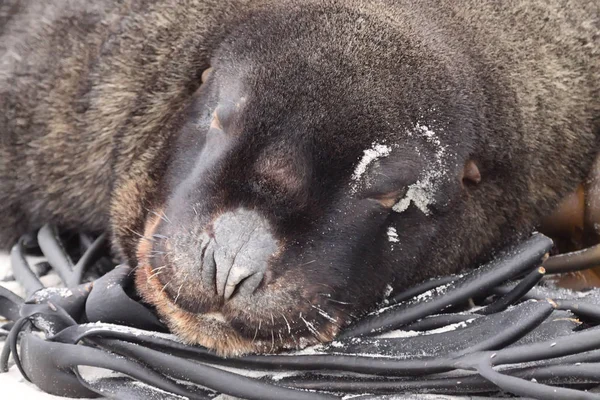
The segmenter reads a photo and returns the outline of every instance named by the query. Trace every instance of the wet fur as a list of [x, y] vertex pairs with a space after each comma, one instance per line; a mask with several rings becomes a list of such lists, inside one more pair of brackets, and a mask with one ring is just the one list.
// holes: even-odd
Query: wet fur
[[[134, 266], [151, 210], [167, 202], [165, 171], [172, 157], [185, 108], [200, 85], [200, 78], [225, 37], [251, 14], [264, 23], [263, 47], [296, 22], [276, 18], [281, 12], [297, 12], [309, 21], [328, 13], [345, 22], [362, 18], [364, 31], [380, 34], [370, 45], [345, 54], [350, 66], [363, 70], [367, 53], [372, 77], [355, 77], [359, 91], [345, 93], [349, 103], [358, 106], [368, 101], [361, 92], [376, 98], [387, 95], [384, 86], [368, 82], [385, 82], [389, 75], [402, 82], [402, 65], [390, 70], [389, 41], [401, 38], [409, 44], [422, 86], [395, 94], [408, 106], [435, 104], [452, 104], [448, 108], [426, 112], [442, 121], [461, 120], [446, 143], [456, 150], [457, 174], [468, 159], [477, 161], [483, 182], [461, 194], [448, 192], [448, 200], [455, 211], [423, 224], [422, 249], [414, 250], [419, 237], [405, 244], [425, 268], [395, 266], [400, 287], [437, 274], [454, 272], [485, 257], [504, 242], [530, 230], [585, 178], [597, 153], [600, 124], [600, 7], [596, 1], [368, 1], [237, 1], [229, 0], [175, 1], [40, 1], [4, 0], [0, 4], [0, 247], [7, 248], [22, 234], [51, 221], [70, 229], [110, 230], [116, 253]], [[307, 44], [299, 53], [313, 54], [318, 45], [323, 55], [343, 51], [346, 44], [334, 35]], [[360, 121], [375, 117], [374, 125], [393, 117], [374, 103], [374, 109], [353, 115]], [[332, 86], [315, 88], [313, 96], [334, 92], [343, 76], [330, 75]], [[333, 103], [323, 102], [313, 115], [344, 114]], [[360, 130], [348, 131], [346, 139], [357, 144], [353, 164], [360, 155]], [[253, 43], [246, 50], [249, 56], [270, 50]], [[286, 82], [287, 88], [311, 88], [304, 80]], [[284, 69], [294, 70], [299, 58], [282, 59]], [[378, 291], [386, 281], [366, 269]], [[179, 330], [182, 336], [193, 337], [192, 329], [184, 322]], [[265, 124], [277, 123], [275, 115], [264, 114]], [[147, 297], [156, 296], [156, 288], [147, 290]]]

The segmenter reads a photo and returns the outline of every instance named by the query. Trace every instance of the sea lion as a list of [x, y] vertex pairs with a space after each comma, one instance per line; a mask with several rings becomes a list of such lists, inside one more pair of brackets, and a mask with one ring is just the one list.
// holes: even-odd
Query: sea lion
[[137, 288], [173, 331], [189, 342], [203, 344], [222, 354], [276, 351], [331, 340], [341, 329], [375, 307], [386, 295], [435, 275], [453, 273], [475, 265], [501, 246], [531, 232], [587, 175], [598, 152], [600, 105], [600, 6], [597, 1], [361, 0], [124, 0], [120, 1], [64, 0], [0, 2], [0, 244], [8, 247], [20, 235], [50, 221], [71, 230], [110, 231], [115, 254], [137, 269]]

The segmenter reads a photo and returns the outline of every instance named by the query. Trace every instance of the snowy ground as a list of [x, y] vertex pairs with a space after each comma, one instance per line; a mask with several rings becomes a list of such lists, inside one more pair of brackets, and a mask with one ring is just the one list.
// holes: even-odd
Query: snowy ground
[[[16, 366], [12, 365], [8, 373], [0, 373], [0, 399], [52, 400], [66, 399], [67, 398], [54, 396], [43, 392], [34, 385], [26, 381], [21, 375]], [[21, 287], [14, 282], [2, 282], [3, 278], [11, 275], [9, 257], [7, 253], [0, 253], [0, 285], [5, 287], [24, 298], [24, 293]], [[421, 400], [486, 400], [480, 397], [459, 397], [435, 395], [403, 395], [387, 397], [390, 399]], [[50, 274], [41, 279], [46, 286], [57, 286], [60, 282], [56, 275]], [[235, 398], [225, 395], [221, 395], [214, 400], [235, 400]], [[33, 264], [42, 259], [29, 259], [30, 263]], [[0, 340], [0, 348], [3, 346], [4, 342]], [[0, 326], [3, 320], [0, 316]]]
[[[34, 385], [28, 382], [22, 377], [17, 368], [13, 365], [7, 374], [0, 373], [0, 386], [2, 394], [0, 397], [3, 399], [19, 399], [36, 400], [63, 399], [62, 397], [52, 396], [41, 391]], [[10, 265], [8, 255], [4, 253], [0, 253], [0, 280], [10, 274]], [[16, 285], [12, 282], [0, 282], [0, 285], [6, 287], [17, 294], [23, 296], [22, 288]], [[52, 277], [49, 277], [50, 280], [56, 280]], [[0, 347], [4, 342], [0, 341]]]

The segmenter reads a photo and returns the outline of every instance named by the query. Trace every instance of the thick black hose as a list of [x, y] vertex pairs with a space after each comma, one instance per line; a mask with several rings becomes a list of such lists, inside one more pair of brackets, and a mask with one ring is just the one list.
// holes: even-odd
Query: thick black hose
[[[185, 389], [173, 381], [145, 366], [142, 363], [121, 357], [117, 357], [113, 354], [97, 349], [85, 346], [74, 346], [57, 343], [53, 343], [52, 355], [56, 368], [60, 369], [64, 371], [74, 369], [81, 366], [88, 366], [107, 369], [128, 375], [140, 381], [169, 392], [194, 399], [205, 400], [205, 396], [197, 396], [195, 393]], [[30, 334], [24, 339], [28, 341], [38, 342], [43, 340]]]
[[398, 294], [392, 298], [390, 302], [391, 304], [400, 303], [437, 287], [449, 284], [461, 278], [459, 276], [449, 276], [445, 277], [437, 278], [428, 280], [418, 285], [408, 289]]
[[[339, 397], [327, 394], [308, 392], [278, 386], [250, 378], [207, 365], [175, 357], [169, 354], [130, 343], [107, 339], [102, 339], [101, 344], [122, 355], [131, 356], [142, 361], [146, 364], [152, 366], [163, 374], [167, 374], [177, 379], [184, 379], [188, 381], [214, 390], [218, 392], [251, 400], [279, 400], [283, 399], [298, 400], [330, 400], [339, 399]], [[230, 384], [235, 381], [235, 385]]]
[[74, 287], [82, 283], [83, 275], [97, 260], [103, 256], [103, 251], [106, 244], [107, 236], [106, 234], [101, 234], [88, 248], [76, 264], [72, 267], [72, 273], [68, 275], [67, 281], [65, 283], [67, 287]]
[[63, 282], [67, 283], [73, 271], [74, 265], [70, 257], [65, 249], [55, 228], [49, 225], [45, 225], [39, 230], [37, 238], [38, 239], [38, 243], [44, 255], [49, 263], [57, 273]]
[[546, 272], [544, 267], [540, 267], [530, 273], [523, 279], [509, 292], [493, 303], [481, 310], [477, 311], [477, 314], [488, 315], [503, 311], [511, 305], [517, 302], [537, 284], [542, 279]]
[[44, 287], [44, 286], [36, 275], [31, 269], [29, 264], [24, 255], [24, 250], [23, 237], [12, 247], [10, 254], [11, 265], [14, 276], [24, 288], [27, 297]]
[[[149, 331], [135, 330], [117, 325], [77, 325], [83, 322], [126, 319], [138, 328], [155, 329], [142, 324], [147, 319], [133, 318], [140, 311], [123, 300], [130, 300], [141, 307], [121, 289], [131, 282], [120, 277], [127, 271], [116, 270], [95, 281], [94, 295], [81, 291], [75, 292], [69, 300], [53, 297], [53, 306], [45, 301], [43, 292], [36, 304], [22, 304], [22, 300], [0, 291], [0, 305], [15, 321], [18, 308], [23, 317], [14, 324], [0, 359], [3, 368], [7, 367], [9, 354], [13, 353], [17, 365], [25, 376], [43, 389], [58, 394], [74, 394], [88, 398], [93, 392], [143, 400], [146, 386], [135, 385], [137, 381], [177, 395], [195, 399], [207, 399], [213, 396], [212, 390], [242, 398], [261, 399], [300, 398], [304, 399], [339, 398], [328, 394], [303, 391], [298, 388], [346, 393], [377, 393], [381, 394], [420, 393], [469, 394], [494, 393], [500, 389], [516, 394], [545, 399], [551, 390], [552, 398], [595, 398], [582, 391], [600, 382], [600, 329], [581, 325], [582, 331], [571, 333], [574, 325], [549, 321], [551, 315], [568, 318], [570, 314], [553, 312], [552, 302], [540, 301], [550, 297], [559, 309], [569, 309], [600, 323], [600, 293], [593, 292], [580, 296], [543, 287], [532, 288], [541, 276], [539, 270], [529, 273], [549, 248], [547, 239], [535, 234], [529, 242], [506, 252], [479, 270], [460, 276], [446, 277], [426, 282], [395, 297], [401, 302], [390, 307], [380, 316], [395, 319], [388, 329], [400, 322], [403, 330], [425, 330], [449, 326], [448, 330], [405, 338], [347, 338], [321, 348], [324, 354], [306, 355], [270, 355], [223, 358], [204, 348], [187, 345]], [[68, 282], [78, 281], [102, 252], [104, 238], [82, 245], [87, 249], [74, 267], [55, 230], [48, 228], [39, 236], [44, 248], [52, 254], [55, 269], [62, 268]], [[499, 300], [474, 314], [438, 314], [454, 305], [492, 292], [503, 294]], [[109, 369], [133, 377], [106, 378], [90, 383], [79, 375], [78, 367], [85, 365]], [[107, 296], [115, 297], [108, 287], [117, 287], [125, 298], [114, 305], [128, 304], [113, 312], [106, 301]], [[31, 322], [49, 332], [59, 332], [44, 340], [27, 331]], [[279, 380], [268, 376], [280, 371], [307, 372], [311, 373]], [[17, 251], [27, 280], [32, 273], [25, 259], [22, 246]], [[244, 370], [265, 370], [265, 377], [259, 380], [244, 376]], [[523, 275], [527, 276], [515, 286], [504, 285], [498, 293], [496, 285]], [[434, 374], [452, 370], [452, 377], [442, 378]], [[541, 300], [523, 302], [506, 311], [506, 307], [528, 298]], [[222, 367], [235, 367], [240, 373], [225, 371]], [[449, 325], [470, 320], [474, 321], [455, 327]], [[20, 332], [20, 354], [15, 353]], [[52, 323], [55, 329], [46, 330], [45, 323]], [[494, 366], [503, 366], [501, 373], [493, 370]], [[568, 389], [550, 386], [555, 384], [572, 387]], [[524, 361], [533, 363], [519, 367]], [[538, 342], [549, 337], [557, 339]], [[509, 346], [517, 341], [524, 344]], [[102, 319], [92, 316], [101, 313]]]
[[557, 387], [536, 383], [516, 377], [502, 374], [495, 371], [489, 363], [483, 362], [478, 366], [477, 370], [482, 376], [504, 390], [517, 395], [536, 399], [569, 400], [579, 399], [586, 400], [596, 400], [600, 399], [600, 394], [596, 394], [572, 389]]
[[557, 274], [580, 271], [597, 266], [600, 266], [600, 245], [596, 245], [585, 249], [573, 252], [558, 255], [550, 257], [545, 261], [543, 265], [546, 269], [548, 274]]
[[356, 337], [393, 329], [440, 311], [451, 305], [457, 304], [469, 298], [483, 293], [513, 277], [529, 270], [540, 263], [542, 258], [552, 247], [552, 240], [540, 234], [534, 234], [531, 238], [500, 255], [480, 269], [478, 274], [468, 275], [450, 284], [449, 288], [443, 293], [434, 293], [431, 297], [420, 302], [410, 303], [402, 303], [396, 306], [390, 306], [382, 312], [365, 317], [355, 325], [345, 330], [339, 337], [343, 338]]

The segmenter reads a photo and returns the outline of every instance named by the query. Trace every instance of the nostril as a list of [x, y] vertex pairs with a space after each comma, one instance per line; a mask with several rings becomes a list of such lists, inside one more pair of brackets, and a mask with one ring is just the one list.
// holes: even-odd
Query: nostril
[[201, 251], [201, 281], [203, 282], [203, 286], [207, 287], [211, 285], [214, 281], [215, 283], [216, 273], [215, 247], [214, 240], [210, 238], [206, 235], [202, 242], [203, 243]]
[[270, 227], [266, 219], [256, 212], [242, 209], [236, 211], [224, 213], [213, 222], [212, 243], [207, 249], [212, 251], [215, 275], [214, 280], [217, 294], [227, 301], [235, 295], [247, 296], [253, 294], [262, 281], [268, 266], [270, 258], [277, 250], [280, 245], [271, 233]]
[[215, 256], [216, 266], [216, 290], [218, 295], [224, 298], [224, 300], [229, 300], [235, 293], [241, 295], [251, 295], [261, 283], [267, 265], [267, 260], [262, 257], [257, 259], [253, 251], [249, 249], [240, 249], [235, 254], [231, 254], [227, 248], [216, 246]]
[[244, 267], [237, 265], [230, 270], [222, 295], [226, 301], [230, 299], [235, 292], [240, 295], [247, 296], [253, 293], [260, 284], [262, 280], [264, 273], [260, 268], [249, 268], [245, 266]]

